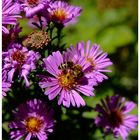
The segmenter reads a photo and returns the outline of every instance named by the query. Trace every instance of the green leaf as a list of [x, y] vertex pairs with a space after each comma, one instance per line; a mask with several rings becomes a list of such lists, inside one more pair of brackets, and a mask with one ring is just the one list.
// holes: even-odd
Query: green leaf
[[34, 30], [36, 29], [31, 28], [28, 24], [28, 20], [30, 19], [23, 18], [19, 20], [20, 24], [20, 25], [22, 28], [22, 33], [21, 31], [20, 36], [24, 36], [29, 34]]
[[48, 50], [46, 50], [45, 53], [45, 57], [49, 56], [48, 55]]
[[104, 30], [97, 36], [96, 41], [96, 42], [100, 44], [104, 50], [110, 53], [114, 53], [116, 49], [116, 48], [127, 45], [131, 43], [135, 43], [134, 42], [136, 39], [136, 37], [132, 30], [127, 26], [125, 25], [119, 25], [121, 26], [110, 27]]
[[125, 21], [126, 21], [128, 13], [127, 9], [125, 8], [121, 8], [119, 9], [108, 9], [103, 13], [102, 14], [102, 23], [105, 25], [116, 24], [121, 23]]
[[9, 132], [9, 126], [8, 128], [9, 122], [3, 122], [2, 126], [5, 131], [8, 132]]
[[85, 118], [92, 119], [96, 117], [97, 116], [97, 112], [93, 111], [89, 112], [87, 111], [85, 112], [81, 115]]
[[65, 113], [66, 115], [66, 110], [67, 112], [66, 107], [65, 109], [62, 105], [61, 109], [64, 115]]

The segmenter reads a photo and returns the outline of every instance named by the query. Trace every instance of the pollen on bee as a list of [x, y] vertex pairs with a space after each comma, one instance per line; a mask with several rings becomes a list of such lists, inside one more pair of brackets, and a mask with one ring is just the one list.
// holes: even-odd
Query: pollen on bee
[[66, 89], [70, 89], [75, 87], [78, 83], [79, 78], [81, 78], [85, 75], [84, 74], [82, 71], [82, 67], [80, 65], [76, 64], [75, 64], [72, 62], [66, 62], [62, 64], [58, 67], [58, 68], [62, 70], [61, 74], [60, 74], [58, 79], [60, 86], [61, 86]]

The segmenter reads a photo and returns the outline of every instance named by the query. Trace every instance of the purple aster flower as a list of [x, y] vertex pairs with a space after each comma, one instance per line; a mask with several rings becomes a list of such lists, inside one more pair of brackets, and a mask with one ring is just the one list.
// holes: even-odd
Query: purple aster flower
[[19, 37], [19, 33], [23, 30], [22, 29], [19, 25], [18, 23], [17, 25], [10, 28], [9, 33], [10, 34], [2, 34], [2, 47], [3, 51], [7, 50], [9, 46], [10, 46], [14, 43], [16, 42]]
[[2, 0], [2, 29], [3, 33], [8, 34], [9, 32], [8, 28], [7, 30], [7, 25], [16, 25], [17, 18], [19, 18], [22, 16], [19, 16], [20, 12], [20, 8], [18, 3], [14, 3], [12, 0]]
[[134, 107], [135, 109], [136, 104], [130, 101], [126, 101], [125, 103], [125, 99], [120, 97], [119, 95], [115, 95], [117, 96], [108, 97], [104, 100], [101, 100], [101, 105], [99, 104], [96, 105], [95, 110], [95, 111], [99, 112], [99, 115], [96, 117], [95, 122], [95, 123], [97, 126], [105, 128], [106, 134], [111, 131], [113, 131], [114, 137], [116, 137], [116, 139], [119, 135], [120, 134], [123, 139], [124, 140], [126, 140], [128, 135], [129, 134], [131, 130], [135, 129], [138, 123], [138, 119], [137, 116], [128, 114]]
[[78, 7], [70, 5], [66, 2], [59, 1], [55, 1], [55, 2], [50, 3], [50, 7], [47, 9], [49, 13], [50, 17], [50, 20], [56, 23], [66, 25], [70, 23], [75, 23], [76, 21], [76, 17], [77, 19], [78, 15], [79, 17], [82, 10], [81, 7]]
[[10, 133], [11, 139], [18, 140], [24, 137], [26, 139], [24, 140], [29, 140], [32, 138], [37, 138], [40, 140], [44, 140], [48, 139], [48, 134], [52, 132], [53, 132], [52, 126], [53, 128], [54, 124], [54, 121], [52, 117], [54, 113], [53, 109], [50, 109], [46, 104], [46, 103], [38, 99], [34, 99], [32, 100], [25, 102], [27, 103], [22, 104], [17, 108], [16, 109], [13, 113], [15, 118], [14, 119], [10, 124], [9, 126], [11, 131]]
[[13, 77], [16, 71], [17, 72], [18, 72], [20, 77], [23, 77], [25, 81], [26, 86], [28, 87], [30, 83], [29, 82], [28, 78], [27, 78], [29, 74], [32, 70], [36, 69], [36, 64], [40, 57], [39, 53], [37, 52], [31, 51], [30, 52], [27, 48], [23, 47], [19, 44], [13, 44], [9, 50], [8, 48], [8, 51], [2, 53], [3, 57], [3, 64], [4, 64], [3, 68], [8, 71], [8, 81], [11, 82], [12, 82]]
[[102, 73], [107, 72], [111, 72], [111, 70], [105, 69], [109, 66], [113, 64], [112, 63], [109, 58], [107, 58], [108, 53], [103, 53], [103, 50], [101, 50], [99, 45], [93, 44], [90, 48], [90, 41], [87, 41], [86, 45], [85, 47], [84, 42], [81, 42], [77, 43], [76, 48], [72, 46], [67, 50], [67, 52], [70, 57], [74, 54], [81, 57], [84, 57], [87, 63], [90, 63], [90, 69], [86, 71], [88, 72], [86, 73], [90, 73], [90, 77], [96, 79], [97, 82], [99, 83], [103, 81], [104, 79], [108, 79], [108, 77], [104, 74]]
[[6, 93], [10, 90], [11, 84], [11, 83], [7, 81], [7, 73], [4, 69], [2, 72], [2, 96], [6, 96]]
[[58, 105], [62, 104], [67, 107], [70, 107], [70, 105], [79, 107], [81, 106], [85, 106], [85, 102], [81, 96], [79, 95], [82, 94], [83, 94], [87, 96], [93, 96], [93, 83], [91, 83], [90, 79], [87, 78], [84, 72], [84, 71], [89, 65], [87, 62], [85, 65], [84, 61], [85, 62], [83, 58], [74, 59], [74, 57], [73, 55], [73, 59], [68, 59], [63, 57], [61, 53], [58, 50], [57, 52], [53, 52], [52, 55], [48, 56], [48, 58], [43, 59], [44, 63], [44, 69], [49, 72], [52, 76], [45, 77], [41, 77], [42, 79], [43, 80], [39, 83], [41, 87], [41, 88], [45, 89], [45, 95], [48, 95], [49, 100], [51, 100], [55, 98], [57, 96], [59, 96]]
[[30, 18], [42, 11], [42, 10], [47, 8], [49, 4], [50, 0], [18, 0], [19, 2], [20, 4], [21, 2], [21, 9], [24, 9], [22, 10], [26, 13], [26, 17]]

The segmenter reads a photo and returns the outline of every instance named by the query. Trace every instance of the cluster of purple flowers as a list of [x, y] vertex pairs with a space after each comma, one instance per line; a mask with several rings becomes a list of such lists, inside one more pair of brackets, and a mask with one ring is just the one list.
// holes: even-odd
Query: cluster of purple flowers
[[[17, 78], [20, 82], [24, 81], [24, 88], [29, 89], [34, 82], [31, 76], [38, 78], [38, 85], [43, 92], [42, 96], [48, 96], [49, 101], [58, 98], [58, 105], [62, 105], [67, 108], [72, 107], [76, 107], [78, 108], [86, 105], [85, 101], [81, 95], [90, 96], [96, 96], [93, 92], [95, 87], [102, 83], [104, 80], [108, 79], [105, 73], [110, 72], [112, 71], [107, 68], [113, 64], [108, 57], [108, 54], [103, 52], [99, 45], [95, 44], [91, 45], [89, 40], [87, 43], [81, 42], [77, 43], [76, 46], [71, 45], [66, 51], [60, 51], [59, 45], [57, 51], [53, 51], [52, 47], [52, 53], [45, 57], [43, 50], [41, 50], [43, 46], [47, 46], [51, 40], [43, 30], [52, 22], [56, 28], [64, 27], [71, 23], [75, 23], [82, 10], [82, 7], [72, 6], [66, 2], [46, 0], [17, 0], [15, 3], [11, 0], [2, 0], [2, 29], [3, 41], [2, 64], [2, 95], [5, 97], [10, 90], [12, 93], [12, 86], [16, 81]], [[13, 113], [14, 119], [9, 125], [11, 139], [18, 140], [22, 138], [29, 140], [32, 138], [37, 138], [40, 140], [46, 140], [49, 133], [53, 132], [53, 127], [55, 123], [53, 118], [54, 110], [46, 104], [46, 102], [39, 99], [35, 98], [26, 102], [18, 106]], [[124, 99], [119, 96], [111, 96], [113, 97], [108, 97], [104, 100], [101, 99], [102, 105], [98, 104], [97, 105], [94, 110], [100, 113], [94, 121], [97, 126], [105, 128], [106, 132], [107, 133], [112, 130], [116, 138], [120, 134], [124, 140], [126, 140], [128, 134], [131, 130], [136, 128], [137, 122], [137, 116], [126, 114], [131, 111], [136, 105], [132, 102], [124, 102]], [[40, 32], [36, 32], [27, 37], [26, 41], [23, 43], [23, 38], [20, 38], [19, 34], [22, 30], [20, 26], [17, 22], [18, 18], [21, 18], [20, 12], [25, 12], [25, 16], [29, 19], [29, 25], [30, 25], [42, 30]], [[33, 47], [41, 49], [36, 51]], [[32, 48], [28, 47], [32, 45]]]
[[53, 2], [50, 0], [19, 0], [20, 6], [22, 11], [24, 11], [27, 18], [29, 18], [29, 25], [34, 26], [30, 23], [35, 23], [39, 24], [39, 20], [43, 21], [42, 22], [42, 26], [46, 26], [46, 24], [52, 21], [57, 24], [62, 24], [60, 25], [66, 26], [68, 24], [77, 22], [76, 21], [76, 19], [80, 14], [82, 10], [82, 8], [80, 7], [70, 5], [66, 2], [58, 1]]
[[4, 34], [8, 34], [9, 32], [7, 26], [10, 25], [16, 25], [17, 18], [21, 18], [21, 16], [19, 15], [21, 11], [25, 12], [26, 17], [29, 18], [29, 25], [33, 26], [32, 22], [33, 23], [39, 24], [40, 20], [42, 25], [46, 26], [46, 24], [52, 21], [56, 23], [56, 24], [60, 24], [64, 26], [71, 23], [75, 23], [76, 21], [76, 19], [80, 14], [82, 10], [82, 8], [80, 7], [69, 5], [68, 3], [60, 1], [51, 2], [50, 0], [18, 0], [15, 2], [14, 2], [11, 0], [3, 0], [2, 3], [2, 30]]
[[85, 106], [85, 102], [84, 101], [80, 95], [81, 93], [87, 96], [94, 96], [93, 90], [94, 90], [93, 86], [97, 86], [100, 81], [101, 83], [104, 79], [108, 78], [101, 72], [111, 72], [108, 70], [106, 70], [106, 67], [112, 65], [112, 63], [108, 57], [107, 59], [107, 55], [106, 53], [102, 53], [102, 50], [99, 50], [99, 46], [95, 45], [92, 46], [91, 50], [89, 49], [90, 45], [90, 42], [88, 41], [86, 46], [86, 50], [84, 50], [84, 43], [82, 42], [78, 43], [76, 48], [72, 46], [67, 51], [62, 54], [58, 51], [57, 52], [53, 52], [52, 55], [48, 56], [47, 58], [43, 59], [44, 63], [44, 70], [48, 71], [52, 76], [47, 77], [43, 77], [41, 82], [39, 83], [41, 87], [41, 88], [46, 89], [45, 90], [44, 94], [47, 95], [50, 100], [54, 99], [57, 96], [59, 96], [58, 105], [62, 104], [67, 107], [70, 107], [70, 105], [79, 107], [82, 106], [80, 105]]

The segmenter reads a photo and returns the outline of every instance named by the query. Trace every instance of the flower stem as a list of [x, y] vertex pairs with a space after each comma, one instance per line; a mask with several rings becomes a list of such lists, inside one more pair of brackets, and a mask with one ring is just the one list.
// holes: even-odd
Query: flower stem
[[40, 29], [42, 30], [43, 27], [41, 17], [39, 14], [38, 16], [40, 24]]
[[61, 37], [62, 39], [61, 32], [62, 34], [63, 25], [62, 27], [61, 25], [57, 27], [57, 36], [58, 40], [57, 41], [57, 46], [60, 50], [61, 45], [60, 47], [61, 41]]

